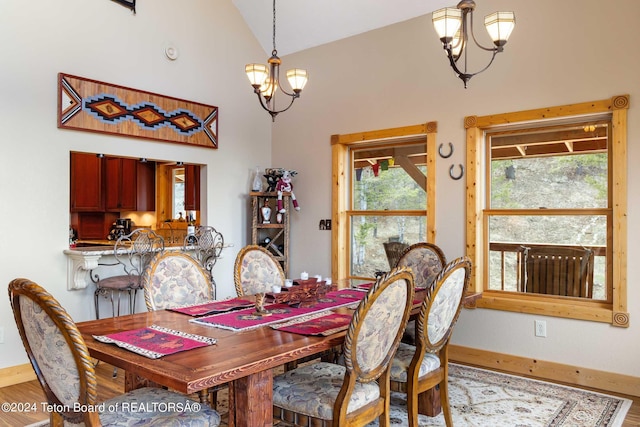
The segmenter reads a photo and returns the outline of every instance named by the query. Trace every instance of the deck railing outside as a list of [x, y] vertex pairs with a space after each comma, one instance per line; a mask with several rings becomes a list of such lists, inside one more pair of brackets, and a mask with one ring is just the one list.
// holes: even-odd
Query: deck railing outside
[[545, 244], [490, 242], [489, 248], [490, 252], [489, 257], [490, 266], [489, 271], [489, 289], [515, 292], [519, 292], [519, 285], [522, 281], [521, 272], [523, 271], [522, 266], [523, 259], [522, 255], [524, 247], [543, 247], [554, 246], [571, 247], [579, 249], [586, 248], [592, 250], [594, 255], [594, 276], [593, 299], [602, 300], [607, 300], [606, 289], [606, 247], [602, 246], [561, 245]]

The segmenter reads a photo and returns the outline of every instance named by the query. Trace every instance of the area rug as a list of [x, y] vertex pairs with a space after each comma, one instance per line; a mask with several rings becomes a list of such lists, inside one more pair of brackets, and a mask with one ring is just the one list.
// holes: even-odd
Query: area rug
[[[632, 402], [628, 399], [501, 373], [454, 364], [449, 364], [449, 381], [450, 401], [454, 427], [621, 427]], [[392, 393], [391, 406], [391, 427], [408, 427], [405, 396], [400, 393]], [[419, 427], [445, 426], [443, 415], [435, 417], [419, 416]], [[227, 392], [226, 388], [218, 392], [218, 411], [224, 415], [228, 410]], [[43, 427], [48, 425], [47, 421], [34, 424], [28, 427]], [[288, 427], [288, 423], [275, 421], [273, 426]], [[378, 427], [378, 421], [371, 423], [366, 427]]]
[[[618, 397], [486, 370], [465, 366], [449, 364], [449, 381], [450, 403], [454, 426], [460, 427], [620, 427], [631, 405], [631, 400]], [[391, 426], [408, 426], [406, 408], [406, 399], [402, 393], [392, 393], [391, 408]], [[419, 416], [419, 426], [445, 426], [443, 415], [435, 417]], [[367, 427], [378, 426], [377, 421]]]

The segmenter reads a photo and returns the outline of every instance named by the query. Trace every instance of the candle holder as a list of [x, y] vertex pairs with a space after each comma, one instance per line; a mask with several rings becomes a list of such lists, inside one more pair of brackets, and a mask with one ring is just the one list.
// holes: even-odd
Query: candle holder
[[265, 298], [266, 298], [265, 293], [257, 293], [259, 294], [255, 294], [255, 308], [256, 310], [254, 314], [258, 315], [263, 317], [272, 315], [272, 313], [268, 311], [264, 308]]

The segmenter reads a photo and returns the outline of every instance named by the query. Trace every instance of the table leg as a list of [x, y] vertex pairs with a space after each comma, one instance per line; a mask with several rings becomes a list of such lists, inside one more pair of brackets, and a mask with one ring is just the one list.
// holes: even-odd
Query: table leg
[[273, 389], [273, 378], [271, 369], [260, 372], [235, 380], [230, 386], [229, 391], [229, 427], [273, 427], [273, 405], [272, 401]]
[[125, 393], [139, 388], [146, 387], [161, 387], [159, 384], [137, 375], [129, 372], [130, 371], [124, 371], [124, 383]]
[[432, 417], [437, 416], [442, 410], [440, 398], [440, 393], [439, 386], [437, 386], [425, 391], [418, 396], [418, 413]]

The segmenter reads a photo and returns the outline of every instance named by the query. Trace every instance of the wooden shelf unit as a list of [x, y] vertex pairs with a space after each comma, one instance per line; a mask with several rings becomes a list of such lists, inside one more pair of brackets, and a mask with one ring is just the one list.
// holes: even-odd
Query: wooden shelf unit
[[[289, 271], [289, 249], [290, 229], [289, 216], [291, 211], [290, 202], [290, 193], [282, 193], [283, 206], [286, 211], [282, 216], [282, 223], [277, 222], [277, 192], [251, 192], [250, 194], [252, 201], [252, 229], [251, 244], [263, 246], [280, 262], [286, 277], [288, 277]], [[268, 200], [268, 205], [271, 209], [271, 223], [264, 224], [261, 213], [261, 208], [264, 206], [265, 200]], [[266, 238], [270, 239], [268, 243], [264, 243]]]

